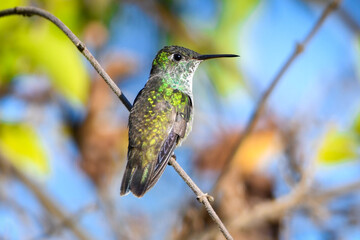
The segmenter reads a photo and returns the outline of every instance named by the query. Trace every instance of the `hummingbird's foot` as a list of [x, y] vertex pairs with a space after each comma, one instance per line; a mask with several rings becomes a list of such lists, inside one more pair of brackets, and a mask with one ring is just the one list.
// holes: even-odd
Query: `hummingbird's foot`
[[205, 199], [206, 198], [209, 202], [213, 202], [214, 201], [214, 197], [213, 197], [207, 193], [203, 193], [202, 195], [197, 196], [197, 200], [201, 203], [203, 203]]
[[[171, 157], [172, 159], [173, 157], [176, 162], [176, 155], [174, 154], [173, 153]], [[169, 160], [168, 165], [171, 165], [170, 161]]]

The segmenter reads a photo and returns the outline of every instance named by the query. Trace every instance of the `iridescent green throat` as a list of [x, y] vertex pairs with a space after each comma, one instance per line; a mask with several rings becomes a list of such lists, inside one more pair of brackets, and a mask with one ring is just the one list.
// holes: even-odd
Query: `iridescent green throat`
[[154, 67], [162, 69], [158, 72], [158, 76], [163, 79], [164, 87], [165, 88], [168, 86], [174, 89], [176, 89], [185, 93], [192, 97], [192, 82], [194, 73], [201, 61], [194, 59], [179, 62], [175, 63], [175, 62], [169, 59], [169, 55], [163, 52], [155, 59], [153, 63]]

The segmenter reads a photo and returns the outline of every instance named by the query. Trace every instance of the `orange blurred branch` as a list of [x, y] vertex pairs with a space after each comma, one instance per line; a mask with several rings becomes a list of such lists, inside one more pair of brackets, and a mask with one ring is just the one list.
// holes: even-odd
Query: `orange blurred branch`
[[230, 227], [241, 228], [246, 228], [253, 227], [265, 221], [274, 221], [283, 217], [288, 212], [296, 208], [309, 205], [310, 206], [315, 203], [315, 207], [322, 206], [327, 202], [334, 199], [334, 198], [360, 190], [360, 181], [351, 183], [328, 190], [316, 193], [310, 190], [309, 179], [305, 175], [298, 185], [293, 190], [290, 194], [284, 196], [272, 201], [262, 203], [257, 205], [252, 209], [245, 211], [241, 214], [229, 224]]

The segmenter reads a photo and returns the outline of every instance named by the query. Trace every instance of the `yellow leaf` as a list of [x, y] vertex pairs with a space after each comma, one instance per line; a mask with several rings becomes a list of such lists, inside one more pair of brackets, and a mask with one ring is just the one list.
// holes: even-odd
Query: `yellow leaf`
[[42, 145], [39, 137], [33, 128], [29, 126], [24, 124], [14, 123], [0, 123], [0, 150], [3, 155], [16, 167], [20, 169], [34, 174], [35, 175], [41, 174], [42, 175], [49, 173], [49, 167], [48, 160], [46, 156], [45, 151]]
[[282, 144], [279, 136], [276, 129], [264, 129], [251, 133], [245, 140], [239, 149], [238, 149], [234, 158], [236, 161], [234, 162], [239, 168], [242, 174], [246, 175], [251, 174], [262, 169], [266, 168], [272, 159], [272, 157], [282, 151]]
[[324, 137], [318, 153], [318, 159], [321, 163], [328, 164], [333, 164], [340, 163], [347, 160], [351, 160], [357, 157], [357, 153], [356, 148], [357, 148], [356, 137], [350, 132], [340, 132], [335, 128], [331, 128], [325, 135]]
[[356, 118], [354, 124], [354, 130], [357, 135], [360, 136], [360, 113], [359, 113]]

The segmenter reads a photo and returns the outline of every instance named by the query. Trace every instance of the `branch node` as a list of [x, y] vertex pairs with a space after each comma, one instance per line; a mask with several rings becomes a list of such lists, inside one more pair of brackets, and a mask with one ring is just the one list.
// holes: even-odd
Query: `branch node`
[[329, 8], [334, 10], [338, 8], [340, 4], [340, 1], [342, 0], [335, 0], [329, 4]]
[[85, 45], [81, 42], [79, 42], [76, 46], [80, 52], [83, 52], [85, 48]]
[[19, 14], [25, 17], [30, 17], [34, 14], [33, 13], [24, 11], [23, 12], [21, 7], [14, 7], [14, 12], [17, 14]]
[[197, 200], [201, 203], [205, 203], [204, 202], [206, 198], [209, 202], [214, 202], [214, 197], [208, 194], [208, 193], [204, 193], [202, 194], [197, 196]]
[[295, 49], [296, 54], [300, 54], [304, 51], [305, 47], [304, 44], [300, 43], [297, 43], [296, 46], [296, 51]]

